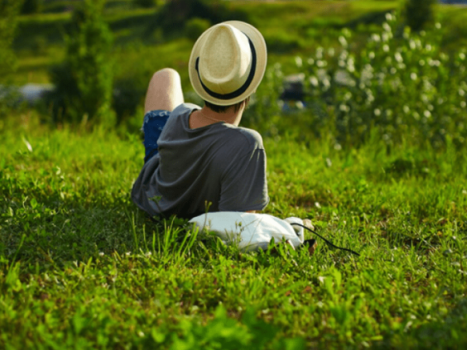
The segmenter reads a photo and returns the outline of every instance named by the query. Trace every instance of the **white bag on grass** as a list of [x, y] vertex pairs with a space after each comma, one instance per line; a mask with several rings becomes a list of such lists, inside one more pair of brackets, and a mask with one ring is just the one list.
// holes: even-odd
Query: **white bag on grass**
[[291, 223], [304, 224], [301, 219], [293, 217], [282, 220], [271, 215], [240, 212], [214, 212], [201, 215], [191, 219], [189, 223], [195, 223], [197, 227], [201, 230], [205, 229], [216, 234], [225, 244], [237, 244], [240, 249], [246, 251], [261, 249], [266, 250], [272, 238], [277, 243], [283, 240], [287, 241], [295, 248], [303, 244], [304, 240], [304, 228], [297, 226], [292, 226]]

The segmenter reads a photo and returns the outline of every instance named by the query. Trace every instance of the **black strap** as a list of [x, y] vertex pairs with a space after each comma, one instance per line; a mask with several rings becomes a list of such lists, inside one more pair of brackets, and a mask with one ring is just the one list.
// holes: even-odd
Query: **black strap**
[[226, 94], [221, 94], [214, 92], [204, 85], [200, 76], [199, 71], [199, 57], [196, 58], [195, 66], [198, 76], [200, 83], [205, 91], [211, 96], [218, 99], [224, 100], [228, 100], [233, 99], [239, 96], [245, 92], [250, 85], [255, 75], [256, 67], [256, 60], [257, 62], [256, 52], [253, 44], [249, 37], [245, 34], [248, 39], [251, 51], [252, 57], [252, 64], [250, 70], [249, 76], [245, 82], [240, 88], [233, 92]]
[[318, 234], [313, 230], [301, 224], [297, 223], [291, 223], [291, 225], [299, 226], [304, 228], [318, 236], [318, 237], [322, 239], [329, 245], [334, 248], [350, 252], [358, 256], [360, 256], [360, 254], [352, 250], [345, 248], [339, 247], [335, 245], [334, 244]]

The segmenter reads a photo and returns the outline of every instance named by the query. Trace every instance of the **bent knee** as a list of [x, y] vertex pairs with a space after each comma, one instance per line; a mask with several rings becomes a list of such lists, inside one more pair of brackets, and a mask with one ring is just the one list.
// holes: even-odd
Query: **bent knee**
[[174, 79], [180, 79], [180, 75], [179, 74], [175, 69], [169, 68], [163, 68], [163, 69], [156, 71], [153, 75], [153, 79], [155, 78], [159, 79], [163, 78]]

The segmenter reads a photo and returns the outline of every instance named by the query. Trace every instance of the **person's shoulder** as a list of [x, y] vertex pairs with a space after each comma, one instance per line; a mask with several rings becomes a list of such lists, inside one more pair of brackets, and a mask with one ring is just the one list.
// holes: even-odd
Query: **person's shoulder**
[[234, 127], [230, 128], [229, 132], [235, 134], [236, 138], [241, 142], [247, 147], [254, 150], [257, 149], [264, 149], [263, 142], [261, 135], [256, 131], [252, 129], [241, 127]]
[[176, 116], [183, 115], [187, 113], [192, 113], [190, 112], [194, 109], [201, 109], [201, 107], [191, 103], [183, 103], [178, 106], [171, 112], [171, 116]]

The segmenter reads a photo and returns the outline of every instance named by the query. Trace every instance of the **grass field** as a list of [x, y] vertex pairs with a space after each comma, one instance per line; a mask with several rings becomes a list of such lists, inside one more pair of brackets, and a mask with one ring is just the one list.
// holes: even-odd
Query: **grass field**
[[281, 217], [294, 216], [312, 219], [321, 234], [338, 244], [359, 251], [360, 257], [328, 248], [322, 241], [315, 255], [290, 251], [243, 254], [232, 248], [225, 248], [213, 239], [202, 242], [192, 227], [177, 219], [154, 224], [130, 202], [129, 191], [142, 163], [142, 146], [137, 135], [118, 136], [107, 132], [82, 133], [70, 130], [49, 130], [38, 125], [33, 114], [27, 112], [2, 122], [1, 168], [0, 313], [0, 346], [7, 349], [30, 347], [59, 348], [107, 347], [116, 348], [141, 348], [159, 345], [165, 348], [217, 348], [215, 343], [232, 349], [238, 346], [299, 349], [306, 347], [380, 347], [463, 348], [466, 344], [467, 237], [467, 171], [465, 154], [448, 147], [442, 152], [401, 146], [389, 150], [377, 139], [360, 149], [334, 149], [334, 145], [324, 140], [309, 139], [307, 146], [285, 136], [265, 140], [271, 201], [265, 212]]
[[[465, 139], [467, 88], [464, 80], [466, 51], [461, 49], [465, 39], [453, 35], [452, 27], [463, 33], [465, 10], [439, 7], [452, 21], [434, 33], [446, 32], [440, 44], [435, 37], [412, 36], [402, 40], [389, 38], [395, 30], [379, 25], [385, 20], [384, 11], [395, 7], [396, 1], [234, 2], [228, 6], [251, 6], [252, 17], [271, 45], [270, 68], [241, 124], [258, 128], [262, 133], [268, 158], [267, 174], [271, 201], [264, 212], [282, 218], [293, 216], [312, 219], [318, 233], [338, 245], [360, 252], [360, 257], [328, 247], [321, 239], [315, 255], [280, 247], [278, 251], [244, 253], [194, 229], [187, 221], [176, 218], [154, 223], [130, 201], [129, 193], [143, 163], [143, 146], [136, 130], [143, 117], [137, 113], [113, 131], [98, 126], [91, 132], [86, 125], [48, 124], [49, 116], [27, 106], [12, 106], [0, 119], [0, 349], [44, 348], [187, 349], [220, 349], [407, 348], [462, 349], [467, 347], [467, 157]], [[105, 15], [115, 35], [116, 79], [131, 77], [146, 82], [149, 72], [167, 65], [184, 70], [192, 44], [190, 39], [181, 37], [166, 41], [157, 30], [145, 37], [153, 12], [134, 8], [126, 1], [110, 1]], [[20, 60], [19, 72], [11, 78], [17, 84], [48, 81], [47, 68], [61, 61], [64, 51], [61, 29], [65, 30], [71, 14], [58, 11], [70, 2], [58, 1], [42, 15], [20, 17], [20, 31], [14, 46]], [[309, 82], [308, 109], [280, 110], [277, 101], [284, 75], [302, 71]], [[336, 72], [344, 67], [352, 77], [374, 72], [365, 84], [345, 86], [335, 81]], [[378, 33], [377, 40], [369, 41], [362, 55], [354, 48]], [[355, 39], [351, 39], [339, 38], [343, 26], [350, 28]], [[341, 41], [345, 43], [332, 56], [328, 53]], [[391, 73], [387, 62], [397, 62], [397, 70]], [[361, 138], [353, 134], [366, 129]], [[322, 44], [325, 55], [315, 48]], [[278, 32], [283, 36], [271, 43]], [[194, 97], [187, 88], [187, 99]]]

